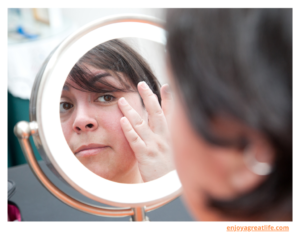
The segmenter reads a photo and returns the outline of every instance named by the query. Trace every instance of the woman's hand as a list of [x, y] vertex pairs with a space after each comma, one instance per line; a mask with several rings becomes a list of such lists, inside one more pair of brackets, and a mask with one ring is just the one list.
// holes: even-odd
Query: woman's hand
[[166, 118], [170, 113], [171, 104], [172, 100], [168, 85], [164, 85], [161, 87], [162, 107], [160, 106], [156, 96], [144, 81], [138, 84], [138, 90], [142, 98], [148, 113], [148, 122], [142, 119], [140, 115], [134, 110], [124, 98], [119, 99], [119, 107], [124, 115], [120, 120], [123, 131], [136, 157], [142, 178], [146, 182], [156, 179], [175, 169], [174, 167], [171, 149], [169, 139], [169, 132]]

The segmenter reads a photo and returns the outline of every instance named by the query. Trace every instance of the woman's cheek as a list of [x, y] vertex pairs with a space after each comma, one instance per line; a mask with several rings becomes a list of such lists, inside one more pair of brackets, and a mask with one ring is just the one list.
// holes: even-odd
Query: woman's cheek
[[113, 148], [118, 149], [118, 151], [120, 147], [123, 148], [129, 146], [129, 145], [121, 127], [120, 120], [123, 116], [122, 112], [121, 112], [117, 106], [113, 108], [109, 108], [108, 110], [104, 111], [101, 112], [101, 118], [98, 123], [100, 128], [103, 128], [107, 134], [109, 138], [109, 144], [112, 144]]
[[120, 120], [123, 116], [122, 112], [118, 109], [117, 105], [102, 111], [100, 113], [96, 113], [96, 114], [95, 118], [98, 120], [98, 124], [100, 128], [103, 128], [107, 130], [107, 132], [111, 133], [113, 135], [120, 133], [120, 131], [122, 131], [120, 123]]
[[66, 120], [68, 121], [61, 122], [61, 125], [64, 136], [69, 146], [70, 143], [70, 141], [72, 134], [73, 130], [72, 129], [72, 121], [70, 120]]

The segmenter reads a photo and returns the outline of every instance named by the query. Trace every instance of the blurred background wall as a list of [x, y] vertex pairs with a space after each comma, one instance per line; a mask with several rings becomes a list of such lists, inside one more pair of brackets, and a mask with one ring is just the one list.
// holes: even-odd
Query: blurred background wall
[[[8, 45], [7, 49], [8, 59], [8, 89], [7, 93], [8, 97], [8, 125], [7, 129], [8, 139], [8, 167], [24, 164], [26, 161], [17, 139], [13, 133], [14, 124], [22, 120], [29, 121], [29, 106], [31, 91], [35, 77], [45, 59], [54, 48], [66, 37], [80, 27], [89, 22], [99, 18], [116, 14], [134, 13], [153, 16], [163, 20], [164, 18], [164, 9], [158, 9], [125, 8], [121, 9], [114, 8], [106, 9], [82, 9], [78, 8], [74, 9], [68, 8], [61, 9], [57, 8], [52, 8], [48, 9], [42, 8], [8, 8]], [[147, 50], [143, 49], [142, 42], [139, 42], [140, 47], [134, 48], [141, 51], [145, 57], [152, 57], [153, 50], [149, 49], [149, 45]], [[164, 72], [160, 70], [163, 58], [155, 60], [156, 64], [154, 64], [158, 69], [157, 73]], [[37, 159], [41, 161], [41, 158], [31, 139]], [[164, 77], [164, 74], [158, 74], [158, 77]], [[161, 83], [165, 83], [162, 78]]]

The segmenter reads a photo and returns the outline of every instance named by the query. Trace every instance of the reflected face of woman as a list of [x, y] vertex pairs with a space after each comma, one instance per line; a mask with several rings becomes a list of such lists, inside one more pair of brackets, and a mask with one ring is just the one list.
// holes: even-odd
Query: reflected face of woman
[[[140, 96], [137, 92], [114, 92], [100, 93], [86, 92], [78, 90], [72, 87], [78, 87], [69, 77], [63, 89], [60, 104], [60, 116], [62, 129], [66, 140], [71, 150], [81, 163], [94, 173], [106, 179], [117, 182], [128, 183], [137, 183], [142, 181], [134, 154], [124, 135], [120, 124], [120, 120], [123, 115], [118, 106], [118, 100], [123, 96], [140, 115], [144, 119], [148, 121], [147, 113], [142, 104]], [[118, 79], [112, 76], [104, 70], [96, 69], [89, 69], [96, 75], [106, 73], [108, 74], [103, 78], [107, 82], [115, 87], [122, 88], [121, 84]], [[121, 74], [122, 80], [126, 78]]]

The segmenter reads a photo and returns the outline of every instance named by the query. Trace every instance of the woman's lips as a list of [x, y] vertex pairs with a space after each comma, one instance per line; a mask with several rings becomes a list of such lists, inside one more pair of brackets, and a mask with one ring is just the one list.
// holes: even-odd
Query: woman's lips
[[101, 152], [107, 149], [110, 146], [95, 144], [92, 144], [88, 145], [84, 145], [78, 148], [74, 153], [77, 157], [85, 157], [89, 156], [96, 155]]

